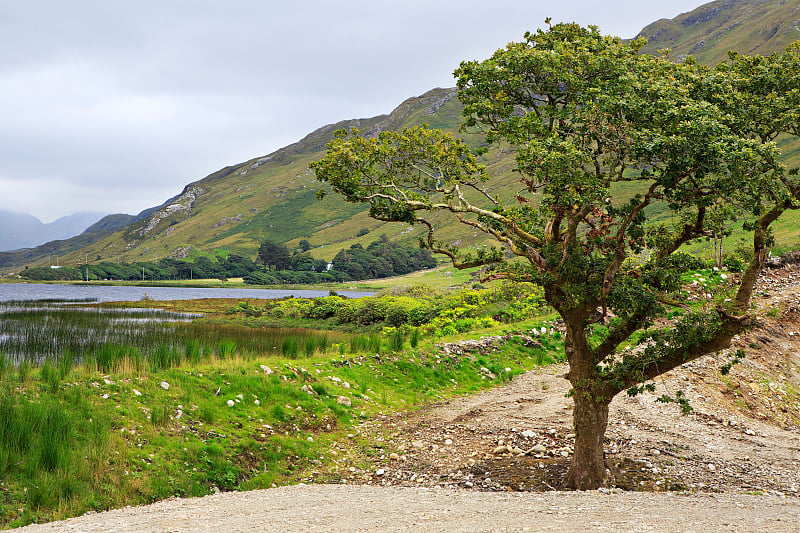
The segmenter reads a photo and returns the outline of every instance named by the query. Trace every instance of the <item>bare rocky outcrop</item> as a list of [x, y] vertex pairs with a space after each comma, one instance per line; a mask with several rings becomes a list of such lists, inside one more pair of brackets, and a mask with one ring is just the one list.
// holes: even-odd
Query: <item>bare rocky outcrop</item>
[[195, 202], [199, 196], [203, 194], [204, 190], [199, 187], [191, 187], [178, 197], [175, 201], [151, 214], [148, 218], [146, 225], [142, 228], [133, 232], [143, 237], [147, 236], [158, 226], [161, 221], [179, 213], [187, 213], [191, 212]]
[[238, 214], [233, 217], [224, 217], [218, 222], [213, 225], [212, 228], [216, 228], [224, 226], [229, 223], [239, 223], [243, 221], [243, 214]]

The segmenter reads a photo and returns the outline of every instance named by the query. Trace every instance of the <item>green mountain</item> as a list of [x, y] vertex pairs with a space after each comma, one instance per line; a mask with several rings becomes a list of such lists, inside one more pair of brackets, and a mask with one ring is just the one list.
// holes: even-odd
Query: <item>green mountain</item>
[[[61, 265], [105, 260], [128, 262], [155, 260], [164, 257], [182, 258], [223, 249], [253, 257], [261, 241], [267, 239], [295, 245], [304, 238], [311, 243], [316, 257], [330, 260], [339, 249], [358, 243], [365, 245], [384, 233], [393, 240], [415, 242], [421, 234], [421, 229], [380, 223], [366, 217], [364, 205], [346, 203], [334, 193], [318, 201], [317, 192], [322, 186], [308, 169], [308, 163], [318, 158], [336, 129], [356, 127], [365, 135], [376, 135], [381, 131], [426, 123], [434, 127], [456, 130], [461, 121], [461, 108], [454, 89], [435, 89], [423, 95], [405, 101], [390, 114], [367, 119], [345, 121], [320, 128], [296, 143], [262, 157], [222, 169], [185, 187], [181, 194], [117, 231], [79, 249], [67, 251], [59, 259]], [[369, 234], [359, 235], [366, 228]]]
[[747, 55], [765, 55], [784, 51], [787, 45], [800, 38], [800, 2], [796, 0], [718, 0], [699, 7], [691, 12], [682, 14], [672, 19], [662, 19], [647, 26], [638, 34], [647, 38], [649, 42], [644, 52], [655, 53], [661, 49], [671, 49], [671, 57], [678, 60], [691, 55], [706, 64], [716, 64], [726, 59], [728, 50], [734, 50]]
[[[223, 249], [254, 258], [261, 240], [268, 239], [295, 247], [303, 238], [311, 243], [314, 257], [330, 260], [341, 249], [357, 243], [366, 245], [384, 233], [391, 239], [409, 244], [417, 241], [423, 234], [423, 228], [377, 222], [367, 217], [365, 206], [347, 203], [335, 194], [316, 200], [318, 189], [325, 188], [308, 169], [308, 163], [319, 157], [336, 129], [356, 127], [365, 135], [426, 123], [430, 126], [456, 132], [461, 122], [461, 108], [454, 89], [434, 89], [421, 96], [408, 99], [389, 114], [367, 119], [345, 121], [318, 129], [298, 142], [268, 155], [222, 169], [185, 187], [181, 194], [128, 220], [118, 220], [66, 241], [58, 241], [30, 250], [0, 254], [0, 267], [46, 264], [58, 255], [61, 266], [106, 260], [127, 262], [150, 261], [166, 257], [189, 258]], [[782, 50], [792, 40], [800, 38], [800, 0], [718, 0], [670, 20], [659, 20], [640, 32], [650, 40], [646, 52], [655, 53], [661, 48], [671, 48], [675, 59], [691, 54], [710, 64], [723, 60], [728, 49], [736, 49], [743, 53], [769, 53]], [[512, 194], [514, 189], [513, 161], [506, 155], [490, 152], [487, 160], [492, 174], [500, 177], [492, 182], [493, 194]], [[462, 247], [482, 243], [482, 236], [452, 224], [438, 233], [444, 242], [458, 243]], [[793, 220], [778, 225], [776, 233], [780, 244], [795, 239], [797, 223]], [[800, 164], [800, 147], [788, 145], [784, 148], [793, 164]], [[478, 143], [478, 139], [466, 138], [467, 142]], [[622, 196], [636, 191], [621, 191]]]

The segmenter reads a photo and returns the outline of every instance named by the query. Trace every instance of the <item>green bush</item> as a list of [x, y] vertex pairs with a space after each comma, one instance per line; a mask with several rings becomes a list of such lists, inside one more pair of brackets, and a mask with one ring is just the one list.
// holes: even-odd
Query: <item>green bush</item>
[[338, 310], [344, 300], [340, 297], [333, 294], [332, 296], [316, 298], [312, 300], [313, 306], [308, 311], [308, 318], [319, 319], [326, 319], [336, 316]]
[[744, 270], [745, 264], [743, 260], [737, 257], [729, 256], [724, 259], [723, 264], [729, 271], [734, 272], [740, 272]]
[[359, 300], [345, 300], [336, 308], [336, 319], [341, 323], [350, 323], [354, 322], [359, 308]]

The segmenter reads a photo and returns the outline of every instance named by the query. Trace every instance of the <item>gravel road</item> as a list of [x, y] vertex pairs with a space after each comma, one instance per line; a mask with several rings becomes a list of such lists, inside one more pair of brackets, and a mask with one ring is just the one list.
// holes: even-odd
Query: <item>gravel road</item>
[[200, 498], [167, 500], [152, 505], [87, 515], [55, 523], [27, 526], [16, 531], [28, 533], [41, 532], [207, 532], [324, 531], [347, 532], [420, 531], [431, 532], [559, 532], [572, 531], [683, 532], [795, 532], [800, 530], [800, 500], [793, 497], [733, 494], [683, 496], [669, 493], [604, 492], [490, 493], [447, 489], [332, 485], [298, 485], [258, 491], [226, 493]]

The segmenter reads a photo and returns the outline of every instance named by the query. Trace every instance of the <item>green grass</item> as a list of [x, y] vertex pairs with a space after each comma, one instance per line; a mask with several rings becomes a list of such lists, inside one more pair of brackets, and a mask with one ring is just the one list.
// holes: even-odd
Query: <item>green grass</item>
[[[354, 337], [342, 356], [325, 335], [303, 343], [291, 336], [298, 348], [288, 356], [254, 356], [237, 350], [222, 357], [195, 344], [156, 348], [158, 364], [134, 364], [137, 359], [123, 346], [109, 348], [109, 357], [117, 363], [90, 360], [62, 365], [57, 358], [38, 364], [7, 365], [0, 381], [0, 476], [4, 483], [0, 508], [0, 525], [9, 527], [178, 496], [202, 496], [213, 491], [260, 488], [307, 479], [313, 470], [321, 480], [336, 481], [337, 474], [328, 452], [331, 443], [353, 429], [354, 424], [388, 410], [406, 408], [433, 399], [492, 386], [539, 363], [544, 364], [558, 357], [528, 352], [513, 344], [505, 351], [475, 358], [440, 356], [431, 351], [430, 339], [417, 339], [417, 349], [396, 350], [398, 341], [375, 334]], [[341, 395], [351, 398], [352, 407], [341, 406], [336, 399]], [[489, 368], [497, 377], [490, 381], [479, 368]], [[265, 372], [262, 365], [271, 367], [273, 374]]]

